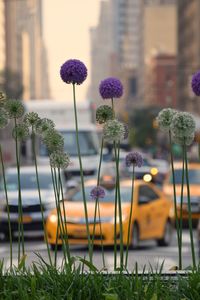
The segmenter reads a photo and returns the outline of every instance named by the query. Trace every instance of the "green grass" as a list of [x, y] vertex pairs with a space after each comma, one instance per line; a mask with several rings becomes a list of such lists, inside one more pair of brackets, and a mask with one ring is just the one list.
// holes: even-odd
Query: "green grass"
[[[167, 299], [184, 300], [196, 300], [200, 299], [200, 268], [195, 272], [192, 271], [185, 276], [178, 275], [171, 278], [161, 274], [161, 270], [138, 273], [136, 268], [135, 272], [123, 274], [119, 272], [114, 274], [96, 271], [94, 267], [92, 271], [86, 271], [84, 261], [70, 265], [63, 265], [59, 270], [41, 261], [40, 263], [33, 263], [31, 267], [24, 270], [21, 268], [14, 268], [10, 271], [6, 271], [2, 261], [0, 265], [0, 299], [5, 300], [17, 299], [24, 300], [31, 299], [46, 300], [50, 299], [89, 300], [126, 300], [130, 299], [145, 300], [163, 300]], [[86, 267], [88, 269], [89, 263]]]

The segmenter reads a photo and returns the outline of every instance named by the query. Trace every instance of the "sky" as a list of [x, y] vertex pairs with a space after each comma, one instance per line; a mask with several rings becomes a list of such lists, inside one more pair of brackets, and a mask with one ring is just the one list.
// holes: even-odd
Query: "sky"
[[78, 86], [77, 93], [77, 100], [80, 101], [86, 100], [87, 89], [90, 81], [90, 47], [89, 28], [96, 25], [98, 22], [99, 8], [100, 0], [43, 0], [43, 13], [44, 39], [48, 55], [49, 73], [49, 77], [52, 97], [57, 100], [66, 100], [72, 98], [72, 87], [62, 82], [59, 75], [60, 67], [66, 60], [73, 58], [79, 59], [84, 62], [88, 69], [88, 77], [84, 83], [80, 86]]

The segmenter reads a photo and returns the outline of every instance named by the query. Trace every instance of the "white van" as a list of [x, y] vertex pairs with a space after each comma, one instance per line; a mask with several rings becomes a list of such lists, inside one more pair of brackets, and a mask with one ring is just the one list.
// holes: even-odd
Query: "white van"
[[[74, 116], [74, 109], [72, 104], [67, 103], [63, 101], [43, 100], [33, 100], [25, 103], [26, 111], [29, 112], [33, 111], [38, 113], [39, 117], [44, 118], [48, 118], [55, 122], [57, 130], [61, 133], [64, 138], [64, 150], [69, 153], [71, 160], [70, 166], [67, 168], [67, 172], [70, 176], [80, 178], [80, 171], [78, 154], [76, 142], [76, 134]], [[84, 175], [88, 178], [96, 176], [99, 159], [99, 142], [98, 138], [97, 129], [95, 125], [91, 123], [91, 113], [90, 108], [88, 103], [81, 103], [77, 105], [77, 109], [79, 129], [79, 139], [82, 162], [83, 170]], [[39, 164], [48, 164], [49, 162], [47, 150], [45, 146], [39, 141], [38, 151], [38, 155], [37, 159]], [[31, 149], [26, 152], [31, 154]], [[29, 144], [28, 148], [31, 146]]]

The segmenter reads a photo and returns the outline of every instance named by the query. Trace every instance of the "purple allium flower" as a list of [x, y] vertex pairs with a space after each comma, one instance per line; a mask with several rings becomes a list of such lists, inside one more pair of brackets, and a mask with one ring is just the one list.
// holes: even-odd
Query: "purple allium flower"
[[105, 191], [103, 187], [99, 186], [95, 186], [91, 191], [90, 193], [90, 197], [93, 201], [94, 200], [101, 198], [103, 199], [105, 196]]
[[99, 86], [99, 91], [102, 98], [105, 99], [119, 98], [122, 96], [123, 92], [123, 86], [120, 80], [116, 78], [111, 77], [101, 81], [101, 82]]
[[193, 91], [196, 96], [200, 96], [200, 71], [199, 71], [195, 73], [192, 78], [191, 85]]
[[80, 85], [86, 79], [87, 75], [87, 69], [83, 62], [79, 61], [81, 60], [73, 59], [69, 59], [71, 60], [67, 60], [61, 67], [60, 71], [60, 75], [63, 81], [68, 84], [76, 84]]
[[127, 155], [125, 159], [126, 161], [126, 166], [129, 167], [132, 165], [139, 167], [141, 167], [143, 163], [143, 159], [140, 153], [136, 152], [132, 152], [128, 154]]

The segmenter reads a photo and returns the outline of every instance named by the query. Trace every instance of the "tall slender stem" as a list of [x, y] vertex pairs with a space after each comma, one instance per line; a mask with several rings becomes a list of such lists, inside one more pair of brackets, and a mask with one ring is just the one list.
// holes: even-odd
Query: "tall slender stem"
[[128, 252], [129, 248], [130, 236], [131, 222], [132, 216], [133, 206], [133, 202], [134, 198], [133, 200], [134, 186], [134, 164], [133, 166], [132, 181], [131, 196], [131, 204], [129, 217], [128, 226], [127, 244], [126, 251], [125, 266], [125, 268], [127, 268], [128, 258]]
[[176, 190], [175, 176], [174, 165], [173, 156], [172, 145], [172, 141], [171, 132], [169, 129], [169, 135], [170, 151], [171, 165], [172, 171], [173, 189], [174, 206], [175, 218], [176, 227], [177, 237], [178, 246], [179, 260], [179, 269], [181, 269], [181, 256], [180, 239], [179, 224], [177, 210]]
[[39, 178], [38, 171], [37, 160], [35, 146], [35, 133], [32, 127], [32, 146], [33, 158], [35, 166], [36, 178], [38, 193], [38, 194], [40, 205], [42, 220], [44, 235], [46, 245], [49, 259], [50, 264], [52, 267], [52, 261], [51, 257], [50, 250], [48, 242], [47, 234], [45, 226], [45, 222], [44, 215], [43, 206], [41, 196], [41, 192]]
[[[23, 258], [25, 254], [24, 243], [24, 237], [23, 220], [22, 202], [21, 191], [21, 186], [20, 169], [20, 162], [18, 146], [18, 141], [17, 134], [15, 140], [16, 158], [17, 168], [18, 186], [18, 213], [19, 217], [18, 230], [19, 230], [18, 235], [18, 265], [20, 261], [20, 237], [21, 235], [22, 245], [22, 250]], [[14, 118], [14, 123], [16, 129], [17, 123], [17, 122], [16, 118]]]
[[86, 199], [84, 183], [84, 179], [83, 172], [81, 156], [79, 141], [78, 128], [78, 121], [76, 103], [75, 86], [75, 84], [73, 84], [73, 92], [74, 110], [75, 119], [76, 133], [76, 139], [78, 154], [80, 168], [81, 182], [83, 198], [85, 215], [86, 227], [87, 235], [88, 239], [89, 257], [91, 264], [92, 262], [92, 250], [90, 240], [90, 234], [88, 220], [88, 216]]
[[179, 269], [182, 269], [182, 221], [183, 205], [183, 198], [184, 182], [185, 172], [184, 172], [185, 167], [184, 150], [183, 148], [183, 152], [182, 167], [182, 177], [181, 188], [181, 192], [180, 209], [180, 215], [179, 219], [180, 217], [179, 228], [179, 240], [180, 238], [179, 243], [180, 250], [179, 257]]
[[59, 168], [58, 172], [59, 170], [59, 180], [61, 189], [62, 203], [63, 212], [64, 218], [64, 228], [65, 232], [64, 237], [67, 251], [68, 261], [69, 263], [70, 261], [70, 253], [69, 244], [68, 237], [67, 224], [67, 220], [65, 207], [64, 202], [64, 195], [62, 182], [61, 177], [61, 173]]
[[2, 149], [0, 144], [0, 157], [2, 169], [2, 175], [3, 179], [4, 187], [6, 202], [7, 209], [8, 223], [9, 236], [10, 250], [10, 268], [12, 268], [12, 260], [13, 256], [12, 245], [12, 232], [11, 228], [10, 213], [9, 203], [8, 196], [6, 181], [5, 173], [5, 169], [3, 160]]
[[[101, 229], [102, 231], [101, 225], [100, 212], [99, 201], [98, 196], [95, 201], [95, 205], [94, 220], [93, 232], [92, 239], [92, 256], [93, 254], [94, 237], [95, 233], [96, 222], [97, 206], [99, 211], [99, 213], [98, 211], [99, 219], [100, 229], [101, 241], [102, 243], [102, 234]], [[103, 153], [103, 148], [104, 140], [102, 136], [101, 146], [100, 155], [98, 171], [97, 176], [97, 186], [99, 186], [100, 182], [100, 174], [102, 161]], [[103, 243], [102, 245], [102, 258], [104, 263], [105, 261], [103, 256], [104, 254], [103, 247]]]
[[185, 162], [186, 180], [187, 188], [187, 192], [188, 198], [187, 196], [188, 202], [188, 219], [189, 225], [190, 237], [191, 247], [192, 257], [193, 265], [194, 269], [196, 269], [196, 265], [195, 252], [193, 236], [192, 221], [191, 205], [190, 196], [190, 190], [189, 181], [188, 168], [187, 155], [186, 146], [184, 143], [184, 150]]
[[114, 143], [115, 152], [116, 170], [116, 181], [117, 185], [116, 187], [118, 191], [118, 202], [119, 216], [120, 234], [120, 265], [121, 271], [123, 268], [123, 231], [122, 216], [121, 199], [120, 188], [119, 171], [119, 161], [120, 147], [118, 142], [118, 148], [115, 141]]

